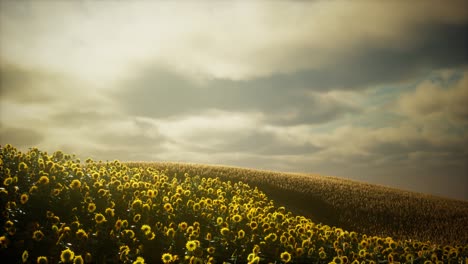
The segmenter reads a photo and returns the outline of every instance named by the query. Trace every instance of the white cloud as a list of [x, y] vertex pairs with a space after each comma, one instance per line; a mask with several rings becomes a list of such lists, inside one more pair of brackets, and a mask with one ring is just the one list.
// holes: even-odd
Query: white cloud
[[138, 2], [100, 2], [90, 1], [72, 2], [2, 2], [0, 30], [2, 36], [0, 53], [2, 58], [25, 64], [31, 64], [69, 73], [94, 82], [96, 86], [109, 87], [109, 82], [124, 77], [127, 71], [137, 65], [150, 61], [172, 66], [188, 74], [242, 79], [279, 72], [287, 72], [337, 63], [345, 57], [354, 55], [351, 49], [374, 43], [394, 49], [405, 49], [411, 46], [417, 35], [414, 31], [416, 25], [434, 22], [452, 24], [467, 22], [468, 16], [463, 1], [446, 4], [439, 1], [413, 2], [388, 1], [384, 2], [363, 1], [353, 2], [325, 1], [303, 2], [237, 2], [233, 3], [195, 2], [184, 3]]
[[[398, 107], [397, 111], [412, 118], [426, 120], [445, 120], [454, 123], [468, 124], [468, 109], [467, 105], [468, 99], [468, 71], [465, 71], [462, 78], [449, 87], [442, 87], [441, 84], [428, 80], [423, 82], [417, 86], [414, 92], [407, 93], [402, 95], [397, 104]], [[441, 77], [446, 79], [448, 74], [444, 72]]]

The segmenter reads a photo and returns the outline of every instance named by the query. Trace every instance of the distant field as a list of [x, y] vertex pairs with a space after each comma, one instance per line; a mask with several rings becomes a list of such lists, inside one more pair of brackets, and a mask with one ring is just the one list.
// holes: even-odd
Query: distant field
[[67, 263], [79, 264], [86, 263], [178, 263], [195, 264], [216, 263], [239, 264], [278, 263], [358, 264], [405, 263], [468, 263], [467, 226], [467, 203], [463, 202], [413, 194], [334, 178], [268, 172], [226, 167], [172, 163], [134, 163], [82, 161], [60, 151], [49, 154], [34, 148], [24, 153], [9, 145], [0, 148], [0, 262], [5, 263], [36, 263], [40, 264]]
[[[400, 239], [414, 239], [422, 241], [431, 241], [442, 244], [468, 244], [468, 201], [455, 200], [401, 190], [334, 177], [326, 177], [317, 175], [275, 172], [223, 166], [166, 162], [146, 163], [146, 165], [162, 170], [167, 169], [168, 175], [186, 173], [208, 177], [218, 177], [223, 180], [242, 181], [258, 187], [277, 203], [285, 206], [294, 212], [309, 217], [314, 221], [372, 235], [389, 236]], [[142, 163], [129, 163], [131, 167]]]

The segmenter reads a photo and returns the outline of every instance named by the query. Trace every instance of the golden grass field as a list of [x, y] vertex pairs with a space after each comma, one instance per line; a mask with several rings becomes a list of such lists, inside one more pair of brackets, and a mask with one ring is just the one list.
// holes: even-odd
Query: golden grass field
[[289, 174], [216, 166], [169, 163], [146, 163], [96, 162], [90, 159], [84, 162], [60, 151], [49, 154], [33, 147], [25, 154], [10, 145], [0, 146], [0, 204], [2, 211], [0, 222], [0, 260], [4, 263], [292, 263], [468, 263], [467, 229], [465, 225], [467, 217], [467, 203], [406, 192], [334, 178], [296, 174]]

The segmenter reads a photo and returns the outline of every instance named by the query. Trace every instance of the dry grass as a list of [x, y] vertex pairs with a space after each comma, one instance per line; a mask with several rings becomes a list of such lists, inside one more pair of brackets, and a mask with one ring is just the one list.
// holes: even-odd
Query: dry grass
[[158, 169], [167, 169], [169, 175], [187, 172], [192, 175], [198, 175], [206, 177], [218, 177], [222, 180], [243, 181], [260, 189], [279, 204], [286, 206], [294, 212], [309, 217], [314, 221], [372, 235], [389, 236], [400, 239], [413, 239], [421, 241], [430, 241], [441, 244], [468, 244], [468, 202], [411, 192], [339, 178], [305, 174], [286, 173], [222, 166], [164, 162], [147, 164]]

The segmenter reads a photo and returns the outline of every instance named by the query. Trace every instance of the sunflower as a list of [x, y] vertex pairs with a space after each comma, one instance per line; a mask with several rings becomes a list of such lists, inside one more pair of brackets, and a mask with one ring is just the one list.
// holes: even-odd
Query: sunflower
[[359, 257], [364, 258], [365, 257], [367, 252], [366, 251], [365, 249], [361, 249], [358, 254], [359, 254]]
[[113, 217], [115, 215], [114, 210], [115, 209], [107, 208], [106, 207], [105, 212], [108, 216]]
[[127, 237], [128, 235], [128, 238], [132, 239], [136, 236], [135, 235], [134, 231], [130, 229], [126, 229], [125, 231], [124, 229], [124, 233]]
[[221, 225], [223, 222], [223, 218], [221, 217], [217, 217], [216, 221], [218, 225]]
[[81, 255], [77, 255], [77, 257], [76, 255], [73, 261], [74, 264], [83, 264], [84, 262], [84, 261]]
[[326, 259], [327, 256], [325, 251], [321, 250], [319, 253], [320, 260], [321, 259]]
[[82, 229], [80, 229], [76, 232], [76, 236], [79, 240], [83, 239], [87, 239], [88, 237], [87, 233]]
[[281, 260], [285, 263], [287, 263], [291, 261], [291, 254], [288, 252], [286, 251], [280, 254], [280, 256]]
[[22, 262], [25, 263], [26, 263], [29, 257], [29, 254], [27, 250], [24, 250], [23, 254], [22, 255]]
[[193, 251], [197, 248], [197, 244], [195, 240], [190, 240], [192, 241], [188, 241], [186, 244], [186, 247], [188, 251], [192, 252]]
[[235, 214], [232, 218], [233, 221], [237, 223], [238, 223], [242, 220], [242, 216], [238, 214]]
[[161, 260], [162, 258], [163, 263], [168, 263], [172, 262], [173, 258], [172, 254], [168, 253], [165, 253], [163, 254]]
[[131, 206], [133, 210], [135, 210], [140, 209], [142, 205], [142, 201], [139, 199], [135, 199], [132, 204]]
[[343, 260], [339, 257], [334, 257], [333, 260], [334, 263], [338, 264], [342, 264], [343, 262]]
[[79, 179], [80, 178], [84, 177], [84, 175], [83, 171], [79, 170], [80, 171], [77, 171], [76, 175]]
[[141, 229], [145, 235], [147, 235], [151, 233], [151, 227], [149, 225], [143, 224], [145, 225], [142, 225]]
[[252, 252], [253, 253], [256, 255], [259, 254], [260, 250], [260, 246], [258, 245], [254, 245]]
[[277, 234], [275, 233], [272, 233], [268, 234], [265, 238], [266, 240], [274, 242], [277, 240]]
[[8, 177], [4, 179], [3, 183], [5, 186], [9, 186], [13, 181], [13, 178], [12, 177]]
[[98, 172], [94, 172], [92, 175], [92, 177], [94, 180], [98, 180], [98, 179], [100, 175]]
[[213, 247], [208, 247], [207, 249], [207, 253], [213, 255], [215, 252], [215, 248]]
[[100, 223], [106, 222], [106, 220], [105, 216], [100, 213], [97, 213], [95, 216], [95, 220], [97, 224], [102, 224]]
[[38, 183], [41, 184], [45, 185], [49, 183], [49, 177], [44, 175], [45, 176], [42, 176], [39, 178]]
[[75, 189], [80, 189], [81, 187], [81, 181], [77, 180], [79, 179], [75, 179], [70, 183], [69, 187], [70, 185], [70, 188]]
[[258, 226], [257, 222], [253, 221], [249, 223], [249, 225], [252, 230], [255, 230]]
[[118, 219], [115, 223], [115, 228], [116, 230], [120, 230], [122, 226], [122, 220]]
[[166, 236], [170, 237], [174, 237], [175, 233], [175, 230], [173, 228], [169, 228], [166, 232]]
[[141, 215], [139, 214], [135, 214], [133, 218], [133, 221], [136, 223], [140, 221], [141, 219]]
[[40, 256], [38, 257], [37, 258], [36, 263], [39, 264], [48, 264], [48, 260], [46, 256]]
[[193, 208], [193, 211], [197, 212], [198, 211], [202, 208], [201, 207], [200, 203], [195, 203], [192, 208]]
[[239, 239], [243, 239], [245, 236], [245, 231], [241, 229], [241, 230], [238, 231], [238, 237]]
[[41, 241], [44, 237], [44, 235], [42, 231], [38, 230], [37, 230], [35, 231], [34, 232], [32, 238], [37, 241]]
[[95, 203], [89, 203], [88, 205], [88, 209], [87, 207], [88, 212], [92, 213], [93, 212], [96, 210], [96, 207]]
[[62, 262], [67, 263], [67, 262], [71, 262], [73, 260], [74, 256], [74, 252], [68, 248], [66, 249], [61, 252], [61, 256], [60, 257]]
[[406, 257], [406, 261], [410, 263], [414, 263], [413, 262], [415, 258], [413, 254], [407, 254]]
[[136, 257], [138, 258], [132, 263], [135, 264], [144, 264], [145, 262], [144, 258], [140, 257]]
[[288, 239], [288, 237], [284, 235], [281, 235], [280, 240], [281, 243], [283, 244], [287, 243]]
[[20, 172], [24, 172], [27, 171], [28, 167], [26, 163], [22, 162], [21, 162], [18, 167], [18, 168]]
[[103, 189], [99, 189], [98, 191], [98, 195], [102, 197], [106, 196], [107, 192], [107, 191]]
[[55, 196], [57, 196], [61, 193], [61, 189], [55, 188], [52, 190], [52, 195]]
[[171, 213], [173, 210], [172, 204], [168, 203], [165, 203], [164, 206], [165, 211]]
[[21, 205], [22, 204], [28, 203], [27, 202], [29, 198], [29, 196], [25, 193], [23, 193], [20, 198]]
[[229, 233], [229, 229], [227, 227], [223, 227], [225, 228], [222, 228], [220, 232], [223, 236], [227, 236]]

